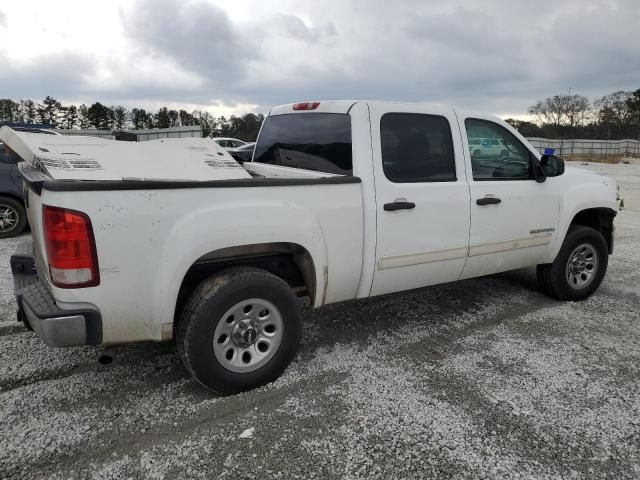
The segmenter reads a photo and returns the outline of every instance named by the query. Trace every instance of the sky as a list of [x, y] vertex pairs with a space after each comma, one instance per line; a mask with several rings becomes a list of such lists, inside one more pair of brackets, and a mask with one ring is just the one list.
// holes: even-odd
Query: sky
[[272, 105], [319, 99], [378, 99], [437, 103], [490, 112], [505, 117], [525, 118], [528, 107], [541, 98], [570, 92], [593, 98], [619, 90], [640, 89], [640, 0], [439, 0], [261, 0], [0, 0], [0, 98], [41, 98], [50, 94], [67, 104], [100, 102], [153, 109], [163, 107], [207, 110], [216, 115], [267, 111]]

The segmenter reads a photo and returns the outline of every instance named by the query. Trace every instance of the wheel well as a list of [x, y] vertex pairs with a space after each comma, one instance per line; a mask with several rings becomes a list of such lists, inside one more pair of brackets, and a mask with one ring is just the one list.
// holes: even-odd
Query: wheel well
[[590, 209], [582, 210], [575, 215], [570, 226], [577, 225], [587, 226], [600, 232], [607, 242], [609, 253], [612, 254], [613, 242], [613, 220], [616, 215], [615, 211], [609, 208], [592, 208]]
[[176, 319], [190, 294], [196, 286], [219, 270], [231, 267], [242, 266], [250, 266], [264, 269], [286, 281], [298, 296], [310, 295], [312, 305], [316, 290], [315, 269], [311, 255], [305, 248], [297, 244], [291, 243], [278, 242], [272, 243], [253, 244], [226, 248], [210, 252], [199, 258], [188, 270], [182, 282], [178, 295], [175, 313]]
[[24, 199], [16, 194], [14, 193], [0, 192], [0, 198], [1, 198], [5, 197], [10, 198], [24, 205]]

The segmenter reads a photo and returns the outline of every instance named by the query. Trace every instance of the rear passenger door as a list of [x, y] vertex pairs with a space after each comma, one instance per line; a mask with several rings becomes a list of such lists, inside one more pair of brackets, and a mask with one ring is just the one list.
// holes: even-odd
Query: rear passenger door
[[376, 196], [377, 242], [376, 249], [376, 264], [371, 294], [375, 295], [457, 280], [461, 274], [467, 253], [470, 218], [469, 194], [459, 129], [452, 109], [402, 105], [395, 109], [392, 104], [370, 104], [370, 114]]

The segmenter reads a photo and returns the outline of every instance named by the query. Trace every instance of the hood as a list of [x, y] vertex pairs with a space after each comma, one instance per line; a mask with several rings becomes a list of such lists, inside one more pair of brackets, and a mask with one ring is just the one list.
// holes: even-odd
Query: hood
[[578, 174], [599, 175], [599, 174], [590, 170], [582, 168], [567, 165], [566, 167], [565, 165], [565, 172], [567, 172], [570, 174]]
[[0, 132], [0, 140], [28, 164], [54, 179], [105, 180], [186, 180], [199, 181], [250, 178], [249, 174], [225, 150], [209, 139], [195, 138], [182, 138], [154, 140], [143, 142], [124, 142], [93, 137], [41, 135], [36, 133], [18, 132], [8, 127], [1, 127]]

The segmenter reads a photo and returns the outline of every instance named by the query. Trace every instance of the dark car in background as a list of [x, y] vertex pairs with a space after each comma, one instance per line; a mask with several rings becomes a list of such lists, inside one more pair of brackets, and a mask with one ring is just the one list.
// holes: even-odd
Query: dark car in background
[[237, 161], [241, 163], [244, 162], [250, 162], [252, 159], [253, 153], [255, 146], [255, 142], [251, 142], [253, 143], [248, 143], [236, 148], [228, 150], [228, 153]]
[[[13, 152], [9, 152], [1, 142], [0, 144], [0, 239], [16, 236], [23, 232], [27, 225], [27, 221], [22, 186], [22, 179], [18, 169], [18, 163], [19, 159]], [[58, 133], [44, 128], [11, 126], [14, 130], [40, 134], [59, 135]]]
[[25, 229], [27, 222], [23, 199], [22, 182], [17, 163], [17, 157], [7, 152], [3, 144], [0, 143], [0, 238], [5, 238], [15, 236], [19, 234]]

